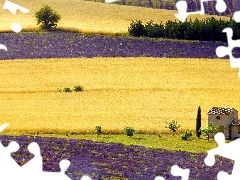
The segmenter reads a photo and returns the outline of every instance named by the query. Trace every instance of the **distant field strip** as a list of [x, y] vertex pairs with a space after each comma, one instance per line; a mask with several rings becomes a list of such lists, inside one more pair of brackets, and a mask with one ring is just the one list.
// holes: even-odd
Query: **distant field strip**
[[[62, 132], [71, 131], [82, 132], [93, 131], [96, 125], [101, 125], [103, 131], [120, 132], [126, 126], [131, 126], [138, 131], [155, 132], [165, 130], [165, 121], [177, 120], [182, 128], [195, 129], [195, 122], [197, 109], [200, 104], [202, 111], [203, 125], [206, 125], [207, 116], [206, 113], [213, 106], [220, 106], [233, 107], [240, 110], [239, 97], [239, 79], [237, 75], [237, 69], [231, 69], [228, 60], [188, 59], [139, 58], [102, 58], [82, 59], [78, 59], [50, 59], [28, 60], [0, 61], [0, 100], [1, 108], [0, 115], [1, 119], [0, 124], [5, 122], [10, 124], [6, 131], [51, 132]], [[81, 85], [85, 87], [85, 92], [73, 93], [58, 93], [57, 88], [71, 87], [75, 85]]]
[[[165, 1], [153, 0], [120, 0], [113, 3], [118, 4], [124, 5], [123, 4], [124, 1], [125, 3], [125, 5], [133, 6], [148, 7], [152, 8], [161, 9], [176, 10], [176, 6], [175, 5], [178, 0], [169, 0]], [[223, 1], [227, 3], [226, 4], [227, 8], [225, 12], [221, 13], [218, 12], [215, 7], [216, 3], [216, 1], [206, 1], [204, 2], [204, 6], [205, 14], [216, 15], [221, 15], [223, 16], [228, 15], [232, 15], [239, 7], [237, 0], [226, 0], [228, 1]], [[201, 9], [201, 5], [199, 0], [187, 0], [187, 5], [188, 3], [187, 10], [189, 12], [193, 12], [200, 11]], [[104, 0], [89, 0], [91, 1], [100, 2], [104, 2]]]
[[[53, 33], [49, 32], [47, 33], [0, 33], [1, 44], [2, 43], [8, 47], [8, 51], [0, 50], [0, 60], [7, 59], [33, 59], [40, 58], [75, 58], [84, 57], [88, 58], [95, 57], [160, 57], [183, 58], [217, 58], [215, 51], [218, 46], [227, 46], [227, 43], [200, 41], [185, 41], [175, 40], [140, 38], [136, 38], [116, 37], [104, 35], [83, 35], [79, 33], [59, 32]], [[240, 57], [240, 52], [233, 51], [234, 56]]]
[[[111, 34], [120, 33], [127, 33], [128, 29], [132, 20], [141, 20], [145, 23], [151, 20], [157, 23], [163, 22], [164, 23], [168, 20], [174, 20], [175, 18], [174, 14], [178, 12], [175, 10], [166, 10], [145, 8], [143, 7], [125, 6], [95, 2], [89, 2], [82, 0], [54, 0], [48, 1], [36, 0], [32, 1], [24, 0], [15, 0], [14, 3], [18, 4], [26, 8], [30, 9], [30, 12], [26, 14], [19, 12], [15, 15], [10, 12], [6, 10], [0, 11], [0, 31], [11, 31], [10, 27], [13, 22], [17, 22], [22, 24], [23, 30], [36, 30], [38, 27], [34, 16], [35, 12], [39, 10], [43, 5], [48, 4], [63, 17], [57, 26], [64, 29], [74, 30], [83, 32]], [[198, 17], [198, 19], [203, 19], [210, 16], [204, 15], [199, 16], [195, 15], [196, 16], [189, 16], [192, 18]], [[222, 19], [226, 19], [228, 17], [222, 17]], [[2, 6], [4, 3], [2, 1]]]

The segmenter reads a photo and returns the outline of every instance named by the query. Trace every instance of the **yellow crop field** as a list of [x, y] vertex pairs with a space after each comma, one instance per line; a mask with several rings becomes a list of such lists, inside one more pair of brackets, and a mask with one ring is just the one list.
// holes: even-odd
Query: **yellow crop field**
[[[17, 23], [21, 23], [23, 30], [34, 30], [38, 29], [34, 15], [42, 6], [48, 4], [63, 17], [58, 24], [58, 28], [67, 29], [89, 33], [117, 34], [118, 33], [127, 33], [128, 29], [132, 20], [142, 20], [143, 24], [153, 19], [153, 22], [160, 23], [161, 21], [164, 23], [168, 20], [174, 20], [177, 11], [173, 10], [169, 10], [155, 9], [140, 7], [128, 6], [123, 6], [112, 4], [93, 2], [86, 1], [82, 0], [31, 0], [33, 1], [25, 0], [14, 0], [14, 4], [15, 3], [29, 9], [30, 11], [29, 13], [25, 14], [18, 11], [16, 15], [7, 10], [0, 10], [0, 23], [1, 31], [11, 31], [11, 25], [13, 22]], [[211, 16], [205, 15], [193, 15], [188, 18], [196, 19], [196, 17], [199, 19], [204, 19]], [[228, 17], [223, 17], [215, 16], [216, 18], [229, 19]]]
[[[195, 129], [195, 122], [198, 105], [202, 107], [202, 117], [203, 125], [206, 125], [207, 116], [207, 112], [211, 107], [216, 106], [233, 107], [240, 110], [239, 97], [239, 87], [240, 83], [237, 73], [238, 69], [231, 69], [229, 61], [217, 59], [180, 59], [148, 58], [93, 58], [90, 60], [86, 58], [78, 58], [74, 59], [44, 59], [28, 60], [0, 61], [0, 102], [1, 106], [0, 115], [1, 119], [0, 124], [5, 122], [11, 124], [5, 131], [52, 132], [62, 132], [71, 131], [82, 132], [93, 131], [96, 125], [102, 126], [103, 132], [121, 132], [125, 126], [132, 126], [138, 131], [153, 132], [157, 132], [165, 130], [165, 121], [177, 120], [183, 129]], [[57, 91], [57, 88], [72, 87], [75, 85], [82, 85], [85, 89], [83, 92], [61, 93]]]

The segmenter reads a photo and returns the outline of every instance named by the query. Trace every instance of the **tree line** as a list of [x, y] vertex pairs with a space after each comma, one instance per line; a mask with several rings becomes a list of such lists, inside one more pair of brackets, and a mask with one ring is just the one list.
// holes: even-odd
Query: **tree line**
[[213, 17], [209, 18], [200, 21], [197, 18], [193, 21], [190, 17], [190, 20], [185, 22], [168, 20], [165, 25], [161, 21], [159, 24], [155, 23], [151, 20], [144, 25], [141, 20], [132, 21], [128, 30], [130, 36], [139, 37], [163, 38], [178, 39], [188, 40], [211, 41], [221, 41], [226, 42], [227, 40], [226, 34], [222, 32], [224, 28], [228, 27], [232, 28], [233, 32], [233, 39], [240, 39], [240, 23], [236, 23], [231, 17], [229, 21], [221, 19], [218, 20]]

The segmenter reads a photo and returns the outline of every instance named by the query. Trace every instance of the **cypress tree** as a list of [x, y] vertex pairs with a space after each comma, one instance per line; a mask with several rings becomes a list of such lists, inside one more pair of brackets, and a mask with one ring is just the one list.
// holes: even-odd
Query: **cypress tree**
[[201, 136], [201, 130], [200, 132], [201, 124], [201, 110], [200, 105], [198, 108], [196, 122], [196, 134], [198, 138]]

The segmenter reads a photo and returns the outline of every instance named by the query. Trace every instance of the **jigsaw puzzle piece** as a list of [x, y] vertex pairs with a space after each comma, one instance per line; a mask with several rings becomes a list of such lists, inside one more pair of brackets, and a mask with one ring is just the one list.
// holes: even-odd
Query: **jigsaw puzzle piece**
[[16, 14], [17, 10], [19, 10], [23, 13], [28, 13], [30, 10], [21, 6], [11, 2], [7, 0], [6, 1], [4, 4], [3, 9], [5, 10], [6, 9], [10, 11], [11, 13]]
[[28, 151], [34, 155], [34, 157], [28, 162], [21, 167], [21, 171], [19, 175], [20, 177], [24, 177], [23, 179], [27, 180], [31, 180], [35, 179], [36, 180], [50, 180], [54, 179], [63, 180], [71, 180], [65, 173], [68, 168], [70, 165], [70, 161], [66, 160], [59, 161], [61, 162], [59, 164], [60, 168], [60, 172], [43, 172], [43, 160], [41, 154], [39, 145], [35, 142], [33, 142], [28, 145]]
[[105, 3], [112, 3], [117, 1], [119, 0], [105, 0]]
[[165, 178], [161, 176], [157, 176], [153, 179], [156, 180], [165, 180]]
[[[171, 168], [171, 174], [174, 176], [178, 176], [182, 177], [181, 180], [188, 180], [190, 172], [190, 170], [188, 169], [183, 169], [181, 168], [177, 165], [173, 165]], [[165, 180], [165, 178], [161, 176], [156, 176], [154, 180]]]
[[[239, 40], [235, 40], [231, 39], [233, 38], [233, 30], [230, 28], [228, 27], [224, 29], [223, 30], [222, 32], [226, 33], [228, 42], [228, 47], [220, 46], [216, 48], [216, 55], [219, 57], [223, 57], [227, 55], [229, 56], [230, 60], [230, 64], [231, 68], [240, 68], [240, 58], [234, 58], [232, 54], [232, 50], [237, 47], [240, 47], [240, 38]], [[238, 75], [240, 79], [240, 70], [238, 74]]]
[[184, 22], [189, 14], [188, 12], [187, 14], [187, 2], [182, 0], [177, 2], [176, 3], [176, 9], [178, 10], [178, 14], [175, 14], [175, 18], [176, 16], [180, 21]]
[[[0, 128], [0, 132], [1, 132], [9, 126], [9, 124], [5, 123], [1, 125]], [[3, 47], [6, 48], [6, 47], [7, 46]], [[8, 50], [6, 49], [5, 49], [6, 51]], [[1, 46], [1, 43], [0, 45]], [[1, 50], [1, 47], [0, 48]]]
[[[176, 16], [180, 21], [185, 22], [186, 18], [190, 15], [197, 14], [203, 15], [205, 13], [204, 6], [203, 2], [209, 1], [211, 0], [200, 0], [201, 8], [201, 10], [200, 11], [192, 12], [187, 12], [187, 2], [185, 0], [181, 0], [177, 2], [176, 3], [176, 9], [178, 10], [178, 14], [175, 14], [175, 18]], [[227, 8], [227, 6], [225, 2], [223, 1], [225, 0], [216, 0], [216, 4], [215, 7], [217, 11], [221, 13], [225, 11]]]
[[225, 137], [223, 133], [217, 133], [214, 137], [214, 138], [218, 145], [218, 147], [208, 151], [208, 154], [204, 160], [205, 164], [208, 166], [213, 166], [215, 163], [215, 156], [218, 155], [228, 159], [230, 159], [234, 161], [232, 172], [231, 176], [227, 173], [223, 171], [219, 172], [217, 176], [217, 179], [220, 180], [227, 180], [225, 179], [231, 180], [235, 180], [239, 179], [240, 175], [240, 170], [239, 172], [240, 166], [240, 160], [239, 153], [240, 143], [240, 139], [237, 139], [231, 142], [227, 143], [225, 143]]
[[41, 176], [41, 179], [48, 180], [56, 179], [59, 180], [71, 180], [65, 173], [68, 168], [70, 165], [70, 161], [66, 160], [61, 160], [59, 164], [60, 168], [60, 172], [42, 172], [40, 176]]
[[0, 45], [0, 49], [2, 49], [6, 51], [7, 51], [7, 47], [5, 45], [1, 44]]
[[28, 145], [28, 151], [34, 155], [35, 156], [21, 167], [21, 170], [24, 174], [25, 172], [28, 173], [41, 173], [42, 171], [43, 165], [43, 161], [42, 159], [39, 145], [35, 142], [33, 142]]
[[[21, 6], [11, 2], [7, 0], [6, 0], [5, 5], [4, 3], [3, 9], [6, 9], [10, 11], [11, 13], [16, 14], [17, 10], [19, 10], [23, 13], [28, 13], [30, 10]], [[11, 28], [14, 32], [19, 33], [22, 29], [22, 27], [20, 23], [13, 23], [11, 27]]]
[[[218, 145], [218, 147], [211, 150], [208, 150], [207, 153], [208, 153], [204, 160], [204, 163], [208, 166], [213, 166], [215, 163], [215, 155], [220, 155], [224, 157], [225, 151], [227, 150], [226, 148], [225, 137], [223, 133], [219, 133], [215, 134], [214, 138]], [[221, 149], [222, 148], [224, 149]]]
[[233, 19], [238, 23], [240, 23], [240, 11], [237, 11], [233, 13]]
[[231, 180], [232, 178], [230, 177], [232, 176], [227, 173], [223, 171], [220, 171], [217, 176], [217, 179], [220, 180]]
[[[238, 159], [239, 158], [240, 140], [240, 139], [237, 139], [231, 142], [227, 143], [225, 143], [225, 138], [224, 134], [219, 132], [214, 137], [214, 138], [218, 145], [219, 146], [213, 149], [209, 150], [208, 149], [208, 154], [204, 161], [207, 162], [204, 164], [211, 166], [213, 166], [210, 164], [214, 164], [215, 159], [214, 156], [217, 155], [221, 156], [228, 159], [234, 160], [234, 161]], [[232, 153], [229, 153], [230, 152]]]
[[211, 154], [208, 150], [208, 155], [205, 157], [204, 162], [207, 166], [213, 166], [215, 163], [215, 154]]
[[218, 46], [216, 49], [216, 55], [221, 58], [229, 54], [230, 53], [229, 50], [231, 50], [227, 47], [223, 46]]
[[188, 180], [190, 172], [190, 170], [188, 169], [183, 169], [178, 166], [179, 165], [175, 165], [171, 167], [171, 174], [174, 176], [180, 176], [183, 178], [180, 180]]
[[19, 147], [19, 144], [17, 142], [13, 141], [11, 141], [7, 147], [4, 147], [1, 142], [0, 145], [0, 173], [1, 177], [9, 177], [14, 174], [12, 172], [18, 173], [20, 170], [20, 165], [12, 158], [11, 153], [18, 151]]
[[216, 10], [220, 13], [224, 13], [222, 12], [226, 11], [227, 7], [226, 2], [225, 4], [224, 0], [217, 0], [217, 2], [215, 6]]
[[85, 176], [82, 176], [81, 180], [92, 180], [89, 176], [83, 175]]
[[232, 171], [232, 174], [231, 175], [223, 171], [220, 171], [217, 176], [217, 179], [220, 180], [239, 180], [240, 174], [239, 170], [240, 166], [238, 164], [237, 166], [235, 162], [234, 165], [235, 166]]

